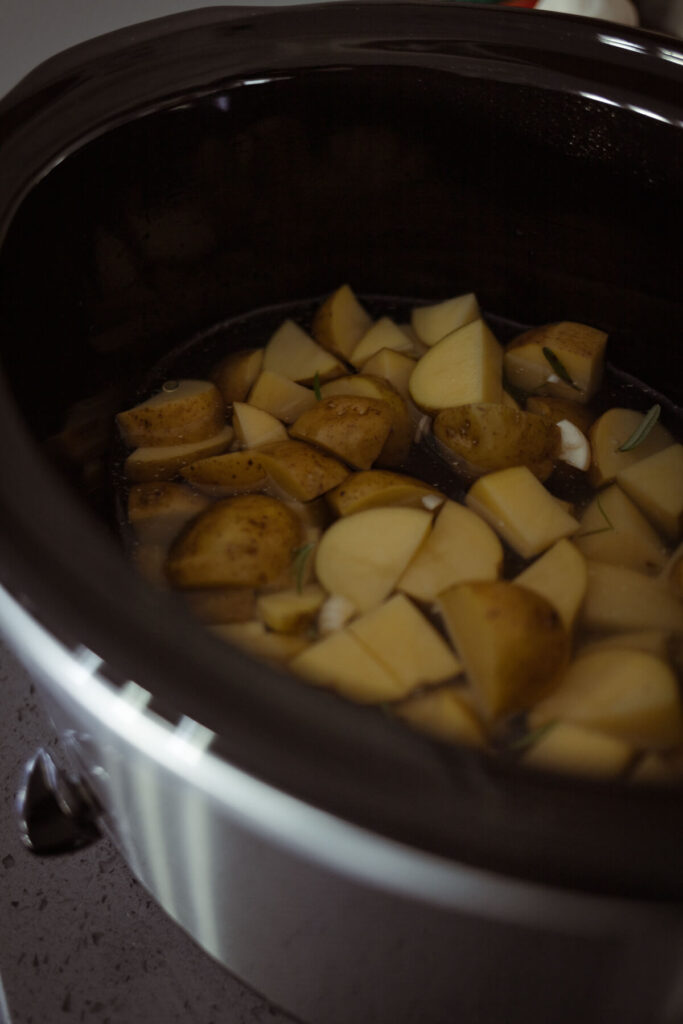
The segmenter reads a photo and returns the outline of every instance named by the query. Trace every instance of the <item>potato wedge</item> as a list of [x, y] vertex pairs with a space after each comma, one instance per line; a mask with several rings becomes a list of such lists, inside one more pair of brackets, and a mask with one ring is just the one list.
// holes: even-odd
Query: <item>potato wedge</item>
[[313, 623], [327, 595], [323, 588], [316, 584], [309, 584], [299, 589], [289, 589], [262, 595], [257, 600], [258, 613], [268, 628], [279, 633], [297, 633], [304, 630]]
[[168, 545], [184, 525], [207, 506], [208, 499], [179, 483], [161, 481], [136, 484], [130, 488], [127, 507], [128, 520], [138, 541], [148, 544]]
[[352, 634], [347, 630], [337, 630], [312, 645], [292, 660], [289, 668], [313, 685], [332, 690], [346, 698], [362, 704], [375, 704], [397, 700], [400, 696], [400, 684], [396, 677]]
[[316, 404], [316, 397], [313, 391], [287, 378], [269, 371], [263, 371], [256, 380], [249, 394], [248, 404], [269, 413], [276, 418], [287, 423], [293, 423], [302, 413]]
[[390, 507], [369, 509], [341, 519], [330, 526], [321, 539], [316, 558], [316, 571], [319, 581], [330, 593], [345, 596], [361, 612], [367, 611], [379, 604], [391, 591], [430, 529], [432, 516], [425, 510]]
[[342, 460], [357, 469], [369, 469], [380, 454], [392, 428], [392, 413], [387, 403], [377, 399], [348, 395], [335, 395], [323, 399], [296, 419], [289, 431], [293, 438], [311, 443]]
[[215, 436], [225, 425], [225, 412], [223, 400], [217, 387], [212, 382], [201, 380], [183, 380], [179, 381], [167, 381], [159, 392], [131, 409], [118, 413], [116, 419], [123, 441], [130, 447], [166, 446], [196, 442]]
[[618, 472], [617, 480], [620, 485], [646, 515], [671, 542], [679, 540], [683, 526], [683, 444], [674, 444], [657, 452]]
[[441, 410], [434, 419], [433, 432], [437, 439], [452, 452], [470, 475], [477, 475], [524, 464], [541, 482], [550, 476], [559, 453], [560, 433], [556, 425], [541, 417], [525, 411], [513, 409], [501, 403], [474, 403]]
[[435, 304], [416, 307], [411, 311], [411, 326], [420, 340], [425, 344], [431, 347], [447, 335], [481, 317], [481, 313], [475, 293], [466, 293]]
[[417, 360], [406, 355], [402, 352], [395, 351], [387, 348], [383, 348], [364, 363], [363, 373], [386, 380], [404, 399], [409, 399], [409, 381], [416, 364]]
[[400, 506], [418, 508], [425, 508], [429, 511], [443, 503], [446, 499], [438, 490], [424, 483], [419, 479], [385, 470], [367, 470], [367, 471], [350, 474], [339, 486], [327, 494], [327, 501], [337, 516], [347, 516], [366, 509], [387, 506]]
[[393, 710], [396, 715], [410, 726], [440, 741], [463, 744], [475, 747], [485, 747], [486, 737], [481, 724], [464, 696], [462, 689], [454, 686], [441, 686], [437, 688], [415, 694], [395, 706]]
[[582, 622], [587, 629], [606, 632], [616, 632], [649, 629], [663, 629], [681, 633], [683, 629], [683, 603], [674, 596], [661, 579], [653, 578], [626, 567], [588, 561], [587, 565], [588, 573], [588, 585], [582, 613]]
[[663, 568], [666, 560], [666, 550], [659, 536], [637, 507], [615, 483], [599, 493], [584, 511], [580, 521], [580, 529], [574, 539], [576, 545], [586, 558], [596, 561], [625, 566], [646, 573], [655, 573]]
[[190, 613], [204, 623], [210, 625], [226, 624], [253, 620], [257, 614], [255, 590], [243, 587], [230, 588], [226, 587], [183, 591], [183, 597]]
[[567, 420], [576, 426], [583, 434], [587, 436], [596, 418], [595, 413], [579, 402], [568, 399], [547, 396], [543, 397], [531, 394], [526, 401], [525, 407], [526, 411], [543, 417], [554, 423], [558, 423], [563, 420]]
[[485, 521], [469, 509], [452, 501], [446, 501], [439, 511], [432, 530], [396, 584], [398, 589], [421, 601], [431, 601], [444, 590], [458, 583], [473, 580], [495, 580], [500, 576], [503, 560], [503, 549], [498, 537]]
[[258, 492], [264, 489], [267, 483], [267, 475], [257, 455], [251, 449], [227, 453], [193, 462], [181, 471], [183, 478], [205, 494], [225, 497], [238, 494]]
[[323, 399], [336, 395], [351, 395], [371, 398], [385, 402], [391, 410], [392, 422], [390, 433], [376, 461], [377, 466], [393, 468], [402, 465], [409, 455], [413, 434], [413, 427], [406, 403], [390, 384], [385, 380], [364, 374], [355, 375], [339, 378], [322, 386], [321, 393]]
[[556, 690], [537, 705], [529, 715], [532, 728], [559, 719], [599, 730], [640, 748], [667, 749], [683, 741], [683, 717], [676, 678], [670, 667], [653, 655], [637, 650], [611, 649], [579, 655], [568, 668]]
[[643, 414], [630, 409], [612, 408], [596, 420], [590, 431], [589, 436], [592, 452], [592, 462], [589, 472], [589, 482], [596, 488], [612, 482], [616, 479], [618, 473], [674, 443], [672, 436], [660, 423], [656, 423], [643, 441], [630, 451], [619, 451], [620, 446], [627, 442], [641, 424], [644, 418]]
[[136, 482], [170, 480], [185, 467], [198, 459], [215, 455], [226, 451], [233, 438], [233, 429], [226, 425], [219, 433], [205, 440], [178, 445], [166, 446], [146, 446], [135, 449], [125, 461], [124, 470], [127, 479]]
[[249, 622], [214, 625], [211, 630], [214, 635], [229, 643], [242, 648], [252, 654], [275, 663], [288, 663], [309, 646], [310, 640], [303, 635], [276, 633], [267, 631], [262, 622]]
[[578, 530], [579, 524], [542, 485], [527, 467], [516, 467], [485, 475], [473, 484], [466, 497], [466, 505], [480, 515], [524, 558], [531, 558], [541, 553], [563, 537], [569, 536]]
[[275, 498], [259, 494], [249, 494], [225, 499], [214, 503], [198, 516], [174, 542], [169, 552], [166, 569], [169, 581], [175, 586], [184, 588], [228, 587], [233, 586], [258, 587], [274, 580], [292, 565], [293, 554], [302, 539], [302, 526], [293, 512]]
[[237, 402], [233, 403], [233, 415], [232, 424], [235, 432], [235, 436], [245, 448], [249, 449], [277, 441], [286, 440], [288, 436], [287, 431], [282, 422], [271, 414], [246, 403]]
[[[601, 384], [607, 333], [584, 324], [565, 321], [536, 327], [518, 336], [506, 348], [504, 362], [506, 379], [514, 386], [524, 391], [529, 391], [587, 404]], [[571, 383], [566, 382], [556, 371], [555, 361], [560, 363], [571, 379]]]
[[385, 348], [391, 350], [411, 356], [417, 355], [415, 346], [407, 334], [388, 317], [382, 317], [372, 325], [356, 346], [350, 356], [350, 362], [357, 368], [362, 368], [369, 359]]
[[634, 756], [634, 747], [619, 738], [607, 735], [570, 722], [555, 722], [525, 754], [522, 760], [525, 765], [533, 768], [594, 777], [616, 777], [624, 771]]
[[316, 313], [312, 326], [313, 337], [322, 347], [337, 356], [348, 361], [355, 347], [372, 325], [372, 319], [357, 299], [349, 285], [345, 283], [323, 302]]
[[552, 689], [568, 661], [570, 649], [569, 637], [555, 608], [542, 596], [524, 587], [505, 581], [478, 581], [455, 585], [438, 597], [437, 608], [442, 616], [448, 633], [464, 666], [485, 719], [494, 720], [508, 713], [528, 708]]
[[315, 342], [308, 334], [291, 319], [287, 319], [273, 334], [265, 347], [263, 363], [263, 370], [271, 372], [299, 383], [311, 385], [316, 377], [321, 381], [329, 380], [346, 373], [346, 369], [335, 356]]
[[288, 439], [283, 441], [263, 446], [254, 452], [271, 482], [288, 498], [301, 502], [310, 502], [340, 484], [348, 475], [348, 469], [338, 461], [302, 441]]
[[588, 578], [586, 560], [574, 544], [565, 539], [561, 539], [514, 579], [514, 582], [531, 590], [547, 599], [558, 612], [566, 630], [570, 633], [575, 623], [586, 593]]
[[419, 359], [409, 383], [410, 396], [418, 407], [429, 413], [434, 413], [446, 408], [477, 402], [502, 402], [502, 348], [484, 321], [478, 319], [446, 335]]
[[218, 388], [226, 405], [231, 405], [235, 402], [244, 402], [252, 388], [262, 369], [264, 354], [263, 348], [250, 348], [230, 353], [219, 362], [212, 370], [210, 375], [212, 380]]

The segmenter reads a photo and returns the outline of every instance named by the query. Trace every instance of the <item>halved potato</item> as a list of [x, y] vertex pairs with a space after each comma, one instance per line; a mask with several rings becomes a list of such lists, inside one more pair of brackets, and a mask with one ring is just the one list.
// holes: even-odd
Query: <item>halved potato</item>
[[406, 355], [402, 352], [395, 351], [387, 348], [383, 348], [369, 359], [364, 365], [363, 370], [364, 374], [381, 378], [387, 381], [405, 399], [409, 399], [409, 381], [416, 364], [417, 360]]
[[478, 475], [514, 466], [526, 465], [539, 480], [546, 480], [553, 470], [560, 446], [560, 432], [555, 424], [541, 417], [525, 411], [513, 409], [501, 403], [474, 403], [441, 410], [433, 421], [433, 433], [463, 464], [464, 469], [472, 475]]
[[227, 453], [193, 462], [181, 471], [184, 479], [203, 492], [215, 496], [227, 496], [263, 490], [267, 482], [267, 475], [256, 453], [251, 450], [246, 450]]
[[372, 325], [353, 350], [349, 360], [354, 367], [361, 368], [373, 356], [383, 349], [393, 350], [411, 356], [415, 355], [415, 346], [405, 332], [388, 317], [382, 317]]
[[530, 714], [531, 727], [559, 719], [602, 731], [637, 747], [662, 749], [671, 748], [683, 740], [683, 720], [676, 677], [669, 666], [653, 655], [638, 650], [613, 649], [596, 651], [580, 655], [569, 666], [556, 690], [536, 706]]
[[645, 439], [629, 452], [619, 450], [642, 424], [646, 415], [630, 409], [618, 408], [611, 408], [596, 420], [589, 434], [592, 453], [592, 462], [589, 472], [589, 480], [595, 488], [614, 481], [618, 473], [642, 460], [671, 445], [673, 441], [671, 434], [659, 423], [655, 423]]
[[375, 704], [399, 699], [401, 687], [399, 681], [349, 630], [337, 630], [312, 645], [293, 659], [289, 668], [314, 685], [332, 690], [351, 700], [364, 704]]
[[313, 391], [281, 375], [267, 371], [263, 371], [256, 380], [248, 396], [248, 404], [269, 413], [276, 418], [288, 423], [293, 423], [301, 413], [314, 406], [316, 402], [316, 397]]
[[257, 602], [258, 612], [268, 628], [278, 633], [296, 633], [306, 629], [314, 620], [327, 594], [318, 584], [309, 584], [299, 589], [294, 588], [261, 595]]
[[443, 409], [474, 402], [502, 402], [502, 349], [485, 322], [480, 318], [446, 335], [419, 359], [409, 383], [411, 397], [417, 406], [427, 412], [436, 412]]
[[174, 542], [169, 552], [166, 569], [169, 582], [181, 588], [227, 587], [232, 586], [258, 587], [274, 580], [292, 565], [293, 554], [302, 539], [302, 525], [293, 512], [275, 498], [259, 494], [250, 494], [225, 499], [214, 503], [198, 516]]
[[616, 476], [619, 484], [647, 516], [664, 534], [671, 542], [679, 539], [683, 525], [683, 445], [675, 444], [661, 450], [620, 471]]
[[616, 777], [624, 771], [634, 755], [633, 747], [622, 740], [570, 722], [555, 722], [525, 754], [522, 760], [526, 766], [540, 769], [596, 777]]
[[262, 622], [250, 622], [219, 624], [210, 627], [214, 635], [255, 655], [276, 663], [288, 663], [309, 646], [311, 640], [302, 635], [278, 633], [267, 631]]
[[570, 649], [569, 637], [555, 608], [542, 596], [522, 586], [504, 581], [478, 581], [455, 585], [439, 595], [437, 605], [485, 717], [492, 720], [508, 713], [528, 708], [552, 689], [568, 661]]
[[443, 503], [446, 499], [437, 489], [426, 484], [416, 478], [386, 470], [369, 470], [351, 474], [336, 488], [327, 494], [327, 501], [337, 516], [347, 516], [366, 509], [387, 506], [400, 506], [431, 509]]
[[612, 632], [652, 629], [662, 629], [683, 632], [683, 604], [667, 587], [663, 580], [651, 577], [626, 567], [588, 561], [587, 565], [588, 571], [588, 584], [582, 615], [582, 621], [586, 628], [597, 631]]
[[453, 743], [460, 743], [471, 746], [482, 747], [486, 742], [485, 732], [461, 689], [455, 686], [441, 686], [436, 688], [414, 694], [395, 706], [394, 713], [401, 719], [414, 728], [438, 740]]
[[161, 481], [136, 484], [130, 488], [127, 507], [128, 520], [138, 541], [148, 544], [169, 544], [185, 524], [207, 506], [208, 499], [178, 483]]
[[166, 446], [146, 446], [135, 449], [125, 461], [124, 470], [126, 476], [130, 481], [139, 482], [169, 480], [185, 467], [198, 459], [225, 452], [233, 438], [233, 429], [226, 425], [219, 433], [205, 440], [185, 444]]
[[309, 502], [337, 486], [348, 476], [348, 469], [335, 459], [298, 440], [287, 440], [263, 446], [254, 452], [271, 481], [288, 496], [302, 502]]
[[341, 358], [348, 361], [355, 347], [372, 324], [372, 319], [359, 302], [347, 283], [339, 288], [322, 303], [315, 316], [312, 327], [312, 334], [319, 345]]
[[290, 429], [291, 436], [318, 446], [357, 469], [369, 469], [380, 454], [392, 428], [392, 411], [386, 402], [372, 398], [341, 394], [324, 398], [313, 407], [299, 416]]
[[263, 348], [250, 348], [228, 354], [211, 370], [211, 379], [219, 389], [226, 405], [245, 401], [254, 383], [261, 372], [264, 354]]
[[270, 413], [260, 409], [255, 406], [236, 401], [233, 405], [233, 417], [232, 421], [236, 438], [248, 449], [281, 440], [286, 440], [288, 436], [287, 431], [282, 422]]
[[323, 535], [316, 557], [316, 571], [319, 581], [330, 593], [345, 596], [361, 612], [367, 611], [380, 603], [390, 593], [409, 562], [429, 531], [432, 517], [428, 512], [417, 509], [388, 507], [369, 509], [338, 520]]
[[422, 601], [431, 601], [444, 590], [458, 583], [471, 580], [495, 580], [500, 574], [503, 561], [503, 548], [497, 536], [484, 520], [467, 508], [452, 501], [447, 501], [438, 513], [435, 523], [425, 542], [419, 549], [398, 581], [398, 589]]
[[214, 588], [183, 591], [183, 597], [190, 613], [206, 624], [215, 625], [249, 621], [254, 619], [256, 614], [256, 602], [255, 591], [246, 587], [224, 588]]
[[417, 336], [424, 344], [432, 346], [447, 335], [479, 318], [481, 314], [475, 293], [466, 293], [435, 304], [416, 307], [411, 311], [411, 325]]
[[584, 434], [588, 434], [596, 418], [595, 413], [579, 402], [569, 399], [546, 396], [542, 397], [535, 395], [531, 395], [527, 398], [525, 406], [526, 411], [542, 416], [554, 423], [558, 423], [563, 420], [567, 420], [573, 424]]
[[576, 545], [586, 558], [596, 561], [625, 566], [644, 572], [655, 573], [665, 565], [666, 550], [659, 536], [636, 506], [616, 484], [601, 491], [586, 509], [581, 518], [581, 528], [574, 538]]
[[263, 370], [271, 372], [303, 384], [312, 384], [316, 376], [321, 382], [344, 374], [346, 370], [336, 357], [316, 343], [304, 330], [291, 319], [287, 319], [270, 338], [265, 348], [263, 364]]
[[217, 387], [211, 382], [202, 380], [183, 380], [179, 381], [167, 381], [159, 392], [131, 409], [118, 413], [116, 420], [123, 440], [130, 447], [167, 446], [202, 441], [215, 435], [225, 426], [225, 410], [221, 395]]
[[322, 386], [321, 393], [323, 398], [339, 395], [354, 395], [372, 398], [385, 402], [389, 406], [392, 416], [391, 430], [376, 462], [378, 466], [391, 467], [399, 466], [407, 459], [412, 441], [413, 427], [406, 403], [388, 381], [365, 374], [356, 375], [339, 378]]
[[573, 628], [586, 593], [588, 578], [586, 560], [574, 544], [565, 539], [561, 539], [519, 575], [515, 578], [514, 582], [531, 590], [547, 599], [558, 612], [568, 633]]
[[[607, 333], [584, 324], [566, 321], [536, 327], [518, 336], [507, 346], [504, 362], [506, 378], [513, 386], [525, 391], [531, 391], [583, 403], [588, 402], [601, 384]], [[571, 384], [564, 380], [556, 371], [555, 360], [559, 362], [571, 379]]]

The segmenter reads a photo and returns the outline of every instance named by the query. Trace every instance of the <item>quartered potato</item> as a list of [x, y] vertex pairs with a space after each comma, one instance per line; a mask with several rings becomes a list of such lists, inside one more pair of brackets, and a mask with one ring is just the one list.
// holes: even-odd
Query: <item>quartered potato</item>
[[349, 361], [354, 349], [372, 325], [372, 319], [359, 302], [350, 287], [345, 284], [328, 297], [319, 308], [315, 316], [312, 327], [312, 334], [318, 344], [340, 358]]
[[116, 418], [122, 438], [129, 447], [167, 446], [203, 441], [218, 434], [225, 425], [225, 412], [223, 400], [217, 387], [209, 381], [199, 380], [167, 381], [159, 392], [133, 408], [118, 414]]
[[298, 589], [290, 589], [264, 594], [259, 597], [257, 605], [259, 614], [268, 628], [278, 633], [300, 633], [313, 623], [326, 597], [325, 591], [318, 584], [309, 584]]
[[327, 494], [327, 501], [334, 512], [339, 516], [347, 516], [366, 509], [384, 506], [400, 506], [422, 508], [432, 511], [445, 501], [445, 497], [436, 489], [425, 484], [419, 479], [387, 470], [369, 470], [351, 474], [336, 488]]
[[225, 426], [219, 433], [205, 440], [171, 446], [146, 446], [135, 449], [125, 460], [124, 473], [128, 480], [135, 482], [170, 480], [185, 467], [198, 459], [225, 452], [230, 445], [234, 435], [231, 426]]
[[249, 449], [277, 441], [286, 440], [288, 436], [287, 431], [283, 423], [273, 415], [246, 403], [236, 401], [233, 405], [233, 413], [232, 422], [236, 438], [245, 448]]
[[316, 377], [321, 381], [327, 380], [346, 373], [345, 368], [336, 357], [316, 343], [309, 335], [292, 320], [288, 319], [280, 326], [267, 343], [264, 351], [263, 370], [288, 378], [299, 383], [311, 385]]
[[481, 314], [475, 293], [467, 293], [438, 303], [413, 308], [411, 315], [411, 325], [418, 338], [425, 344], [431, 347], [450, 333], [480, 318]]
[[643, 424], [646, 415], [629, 409], [611, 408], [596, 420], [589, 434], [592, 453], [592, 463], [589, 472], [589, 480], [595, 488], [614, 481], [618, 474], [629, 467], [671, 445], [674, 441], [671, 435], [659, 422], [655, 424], [644, 439], [635, 447], [627, 451], [620, 450]]
[[417, 360], [406, 355], [402, 352], [392, 350], [388, 348], [383, 348], [369, 359], [363, 366], [363, 372], [368, 375], [378, 377], [385, 380], [405, 399], [409, 399], [409, 381], [416, 364]]
[[586, 560], [574, 544], [566, 539], [561, 539], [515, 578], [514, 582], [531, 590], [548, 600], [557, 611], [567, 631], [572, 631], [586, 594], [588, 579]]
[[593, 777], [615, 777], [623, 773], [635, 754], [633, 746], [621, 739], [569, 722], [554, 722], [524, 754], [523, 763], [529, 767], [546, 770]]
[[459, 743], [476, 747], [483, 747], [486, 742], [485, 733], [461, 687], [447, 685], [416, 693], [395, 706], [394, 713], [413, 728], [425, 733], [435, 739], [451, 743]]
[[620, 485], [645, 514], [670, 541], [675, 542], [680, 538], [683, 527], [683, 445], [674, 444], [644, 458], [632, 465], [618, 472], [617, 480]]
[[419, 359], [409, 383], [411, 397], [418, 407], [429, 413], [456, 406], [479, 402], [502, 402], [502, 349], [491, 331], [483, 320], [479, 319], [446, 335]]
[[214, 635], [255, 655], [275, 663], [288, 663], [302, 652], [310, 644], [310, 640], [300, 635], [278, 633], [267, 631], [263, 623], [256, 621], [214, 625], [211, 629]]
[[661, 628], [677, 632], [683, 632], [683, 604], [669, 589], [664, 581], [641, 573], [627, 567], [588, 561], [588, 584], [582, 615], [582, 623], [587, 629], [606, 632], [614, 632]]
[[262, 369], [264, 354], [262, 347], [255, 349], [245, 349], [229, 354], [216, 365], [211, 373], [211, 378], [219, 390], [226, 405], [231, 405], [236, 402], [244, 402]]
[[287, 423], [292, 423], [305, 411], [315, 405], [316, 397], [313, 391], [295, 382], [284, 376], [268, 371], [263, 371], [256, 380], [249, 394], [248, 403]]
[[301, 502], [309, 502], [337, 486], [348, 476], [348, 469], [335, 459], [317, 450], [310, 445], [298, 440], [289, 440], [262, 446], [256, 454], [259, 461], [269, 478], [286, 496]]
[[350, 357], [350, 362], [357, 368], [362, 368], [370, 358], [384, 349], [391, 350], [411, 356], [416, 355], [416, 346], [408, 335], [388, 317], [383, 317], [372, 325], [354, 349]]
[[566, 321], [534, 328], [521, 334], [508, 345], [505, 352], [504, 367], [506, 378], [516, 388], [582, 403], [588, 402], [601, 384], [607, 333], [584, 324]]
[[340, 394], [324, 398], [313, 407], [299, 416], [290, 429], [290, 434], [293, 438], [312, 443], [357, 469], [369, 469], [379, 456], [392, 429], [393, 416], [389, 405], [380, 399]]
[[570, 399], [546, 396], [529, 395], [525, 404], [526, 411], [538, 415], [555, 423], [566, 420], [574, 424], [584, 435], [588, 434], [596, 418], [595, 414], [585, 405]]
[[322, 386], [321, 393], [323, 399], [337, 395], [352, 395], [376, 399], [385, 402], [390, 409], [392, 418], [390, 432], [376, 461], [378, 466], [391, 467], [399, 466], [408, 458], [413, 434], [413, 425], [405, 402], [388, 381], [365, 374], [358, 374], [340, 378]]
[[290, 665], [291, 669], [313, 685], [329, 689], [360, 704], [377, 704], [398, 700], [402, 695], [400, 682], [349, 630], [338, 630], [311, 645], [304, 651], [293, 659]]
[[127, 513], [129, 522], [138, 541], [147, 544], [158, 544], [162, 546], [169, 544], [188, 521], [205, 509], [208, 503], [208, 498], [193, 491], [187, 487], [175, 482], [160, 481], [137, 484], [132, 486], [129, 491]]
[[183, 478], [202, 492], [216, 496], [227, 496], [263, 490], [267, 482], [267, 475], [256, 453], [251, 450], [231, 452], [193, 462], [181, 471]]
[[666, 549], [660, 537], [636, 506], [626, 495], [620, 487], [615, 484], [601, 491], [585, 510], [580, 521], [580, 529], [573, 539], [586, 558], [596, 561], [625, 566], [646, 573], [655, 573], [663, 568], [667, 555]]

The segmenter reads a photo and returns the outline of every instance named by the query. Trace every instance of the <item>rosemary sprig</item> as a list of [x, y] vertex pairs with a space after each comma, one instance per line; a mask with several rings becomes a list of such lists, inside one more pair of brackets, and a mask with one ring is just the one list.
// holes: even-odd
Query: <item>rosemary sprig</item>
[[617, 450], [621, 452], [627, 452], [634, 449], [643, 443], [657, 422], [661, 412], [661, 406], [655, 403], [645, 415], [640, 424], [632, 434]]
[[533, 746], [541, 739], [557, 724], [557, 720], [550, 720], [542, 725], [526, 733], [509, 746], [509, 751], [515, 753], [521, 753]]
[[319, 372], [317, 370], [313, 379], [313, 390], [317, 401], [321, 401], [322, 399], [320, 384]]
[[607, 525], [602, 527], [587, 531], [577, 535], [577, 538], [582, 537], [586, 537], [603, 533], [615, 529], [614, 525], [605, 511], [600, 499], [599, 494], [596, 498], [597, 506]]
[[296, 579], [296, 587], [298, 593], [302, 593], [304, 576], [307, 561], [311, 554], [315, 545], [312, 543], [308, 543], [294, 550], [293, 555], [293, 566]]
[[542, 352], [545, 358], [557, 376], [575, 390], [579, 391], [581, 390], [572, 379], [567, 369], [554, 351], [547, 347], [543, 347]]

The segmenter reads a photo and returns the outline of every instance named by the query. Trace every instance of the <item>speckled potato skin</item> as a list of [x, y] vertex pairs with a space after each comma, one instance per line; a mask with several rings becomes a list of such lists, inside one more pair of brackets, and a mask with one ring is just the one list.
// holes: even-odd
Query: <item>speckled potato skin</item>
[[278, 578], [292, 562], [294, 552], [301, 542], [303, 530], [299, 519], [284, 503], [270, 496], [257, 494], [233, 497], [216, 502], [189, 524], [172, 545], [166, 565], [167, 578], [172, 585], [182, 588], [229, 587], [260, 587]]
[[324, 399], [302, 414], [289, 429], [292, 437], [315, 444], [357, 469], [366, 470], [371, 467], [379, 455], [391, 430], [393, 418], [392, 413], [386, 402], [364, 396], [336, 395]]
[[[202, 441], [216, 435], [225, 426], [225, 409], [219, 389], [209, 382], [181, 382], [177, 399], [173, 392], [168, 393], [166, 402], [157, 405], [158, 395], [118, 414], [116, 419], [123, 440], [129, 447], [164, 446]], [[192, 396], [181, 397], [183, 384], [201, 386]]]
[[471, 469], [473, 476], [517, 466], [527, 466], [541, 482], [551, 475], [560, 444], [560, 432], [556, 425], [543, 417], [496, 403], [476, 403], [443, 410], [436, 416], [433, 426], [434, 435]]
[[263, 360], [263, 349], [246, 349], [230, 353], [215, 366], [211, 373], [211, 378], [219, 390], [226, 404], [245, 401], [253, 384], [261, 371]]
[[262, 466], [275, 485], [279, 487], [288, 495], [298, 501], [308, 502], [334, 488], [348, 476], [349, 470], [337, 460], [317, 450], [305, 442], [294, 440], [287, 440], [266, 445], [254, 450]]

